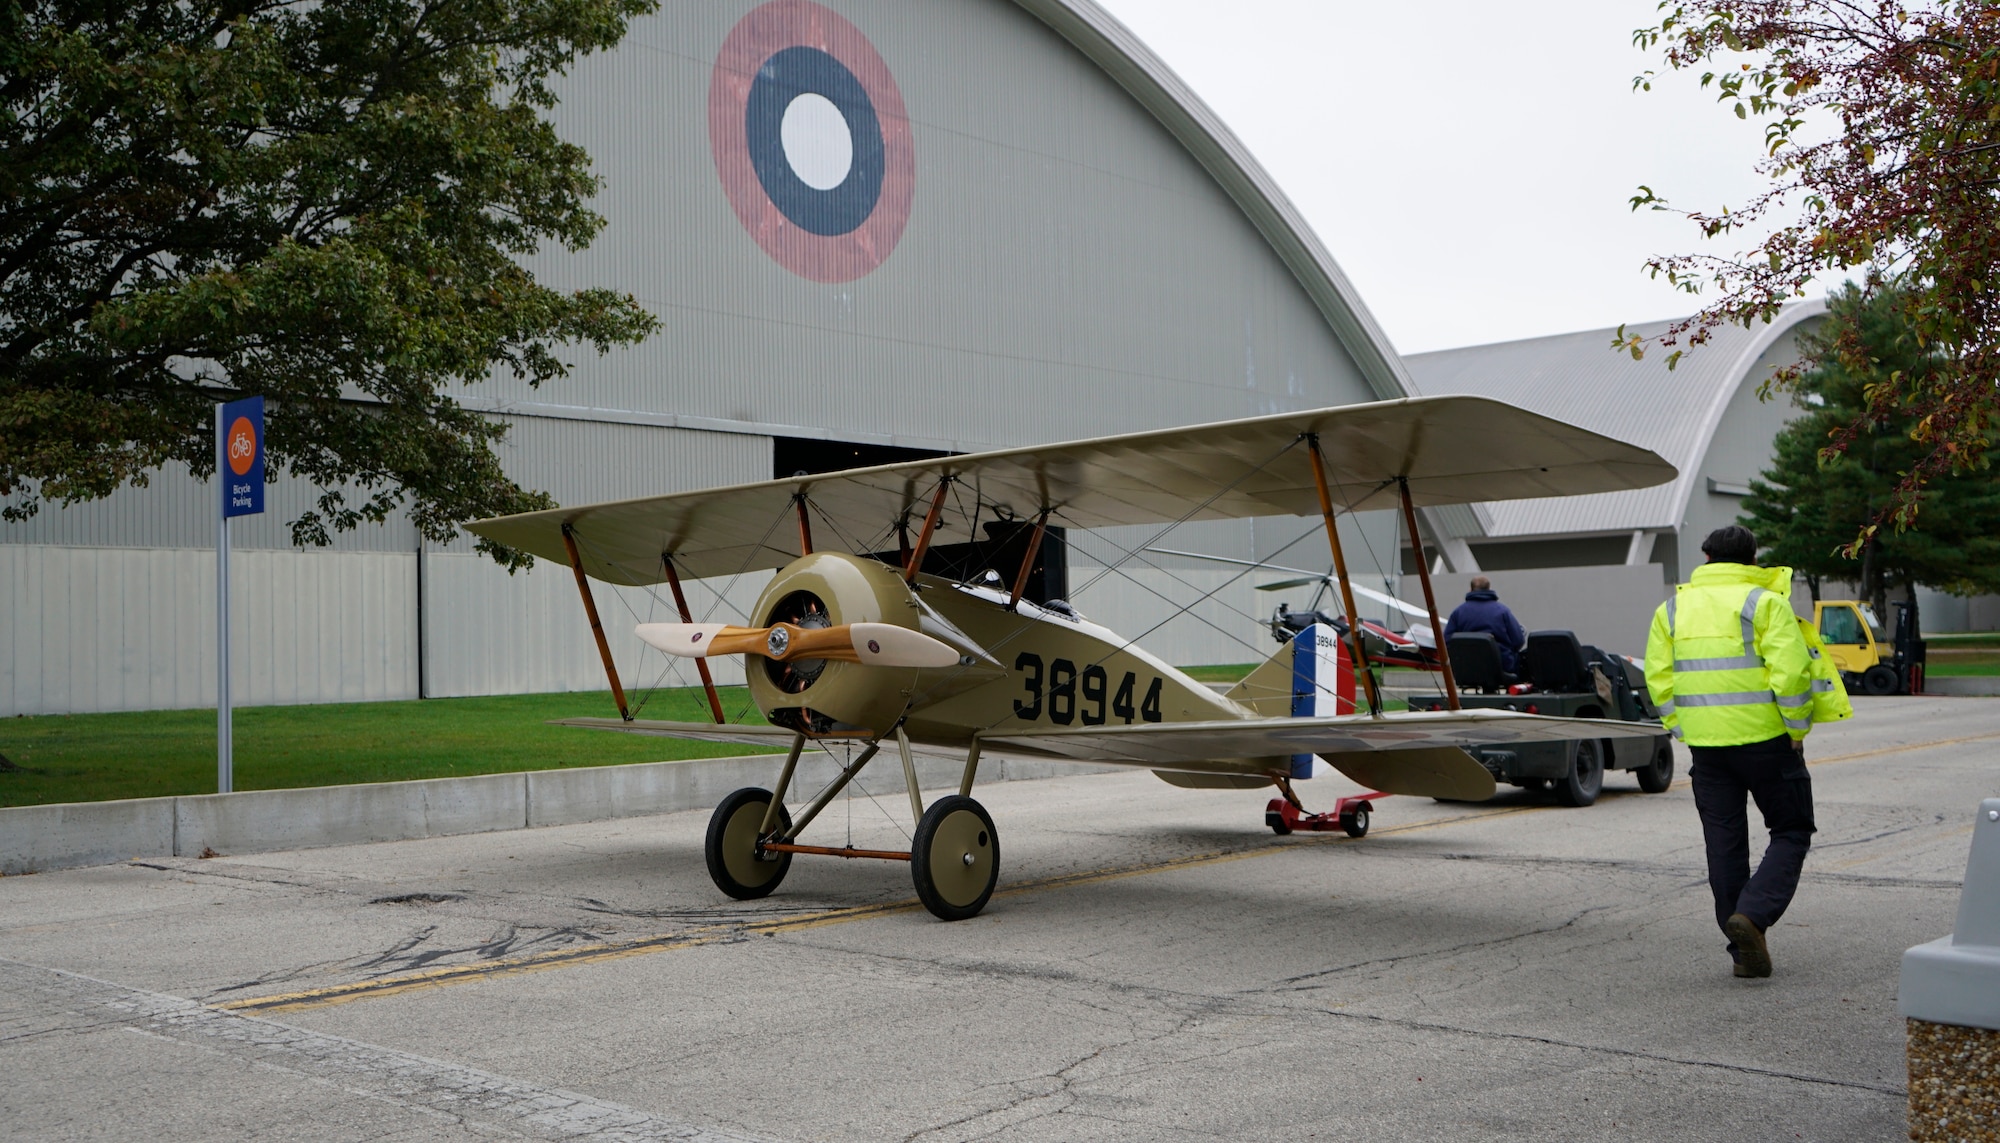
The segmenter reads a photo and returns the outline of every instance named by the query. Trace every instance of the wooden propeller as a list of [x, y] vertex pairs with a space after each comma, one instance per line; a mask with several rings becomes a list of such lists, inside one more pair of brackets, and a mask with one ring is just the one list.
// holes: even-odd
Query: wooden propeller
[[638, 625], [635, 632], [642, 641], [667, 653], [686, 658], [706, 658], [728, 654], [751, 654], [778, 661], [815, 659], [851, 662], [874, 666], [908, 668], [942, 668], [959, 664], [959, 652], [945, 643], [920, 632], [890, 624], [865, 622], [809, 629], [784, 622], [760, 629], [721, 624], [655, 623]]

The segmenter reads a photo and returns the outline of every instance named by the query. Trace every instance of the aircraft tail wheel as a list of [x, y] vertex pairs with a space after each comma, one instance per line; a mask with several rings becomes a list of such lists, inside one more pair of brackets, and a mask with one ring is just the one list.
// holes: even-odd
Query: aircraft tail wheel
[[[742, 788], [728, 795], [713, 812], [706, 835], [705, 855], [708, 872], [719, 890], [738, 901], [764, 898], [776, 889], [788, 872], [792, 855], [788, 853], [760, 856], [757, 851], [758, 833], [773, 795], [762, 788]], [[781, 832], [791, 825], [789, 813], [780, 805], [777, 828]]]
[[999, 855], [996, 830], [988, 811], [971, 797], [951, 795], [939, 799], [926, 810], [915, 831], [912, 847], [912, 874], [917, 895], [928, 910], [943, 921], [961, 920], [977, 915], [988, 902], [997, 882]]
[[1362, 803], [1339, 815], [1339, 824], [1348, 837], [1359, 839], [1366, 836], [1371, 822], [1371, 810], [1367, 803]]

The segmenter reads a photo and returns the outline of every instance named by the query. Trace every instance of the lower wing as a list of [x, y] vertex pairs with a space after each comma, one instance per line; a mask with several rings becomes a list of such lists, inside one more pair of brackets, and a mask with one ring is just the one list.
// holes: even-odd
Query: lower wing
[[665, 736], [746, 746], [765, 746], [774, 751], [788, 750], [796, 732], [781, 727], [766, 725], [699, 723], [646, 720], [624, 720], [613, 718], [571, 718], [550, 721], [552, 725], [620, 731], [645, 735]]
[[1269, 773], [1268, 760], [1315, 753], [1358, 783], [1384, 792], [1472, 800], [1489, 798], [1495, 789], [1490, 773], [1466, 753], [1466, 746], [1658, 735], [1658, 726], [1610, 720], [1562, 718], [1483, 710], [1420, 712], [1373, 717], [1366, 715], [1143, 724], [1009, 732], [981, 735], [982, 743], [1075, 759], [1195, 773]]

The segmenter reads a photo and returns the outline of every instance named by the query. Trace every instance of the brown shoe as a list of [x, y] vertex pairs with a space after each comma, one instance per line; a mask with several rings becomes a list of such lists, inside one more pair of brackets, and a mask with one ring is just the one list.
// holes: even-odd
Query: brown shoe
[[1772, 963], [1763, 934], [1746, 915], [1738, 913], [1728, 918], [1723, 927], [1725, 933], [1737, 946], [1738, 963], [1734, 974], [1740, 977], [1761, 978], [1772, 976]]

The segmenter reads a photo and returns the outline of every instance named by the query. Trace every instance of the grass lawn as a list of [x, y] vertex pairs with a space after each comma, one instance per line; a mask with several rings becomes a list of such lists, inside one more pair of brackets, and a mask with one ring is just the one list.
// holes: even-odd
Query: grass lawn
[[[362, 783], [758, 753], [757, 749], [658, 737], [546, 726], [546, 719], [616, 715], [609, 692], [243, 708], [235, 710], [235, 786], [242, 790]], [[216, 790], [215, 715], [213, 709], [0, 718], [0, 753], [19, 769], [0, 771], [0, 806], [208, 793]], [[654, 691], [639, 718], [707, 722], [710, 716], [699, 688]], [[743, 688], [721, 688], [730, 721], [762, 721]]]
[[1240, 681], [1260, 664], [1225, 664], [1221, 665], [1191, 666], [1178, 668], [1195, 681], [1206, 683], [1235, 683]]
[[1986, 661], [1965, 661], [1958, 659], [1942, 660], [1934, 655], [1928, 661], [1925, 672], [1928, 677], [1959, 677], [1976, 676], [1981, 677], [2000, 676], [2000, 657], [1990, 658]]
[[1970, 633], [1950, 633], [1924, 636], [1927, 643], [1931, 649], [1967, 649], [1988, 648], [2000, 651], [2000, 632], [1972, 632]]

